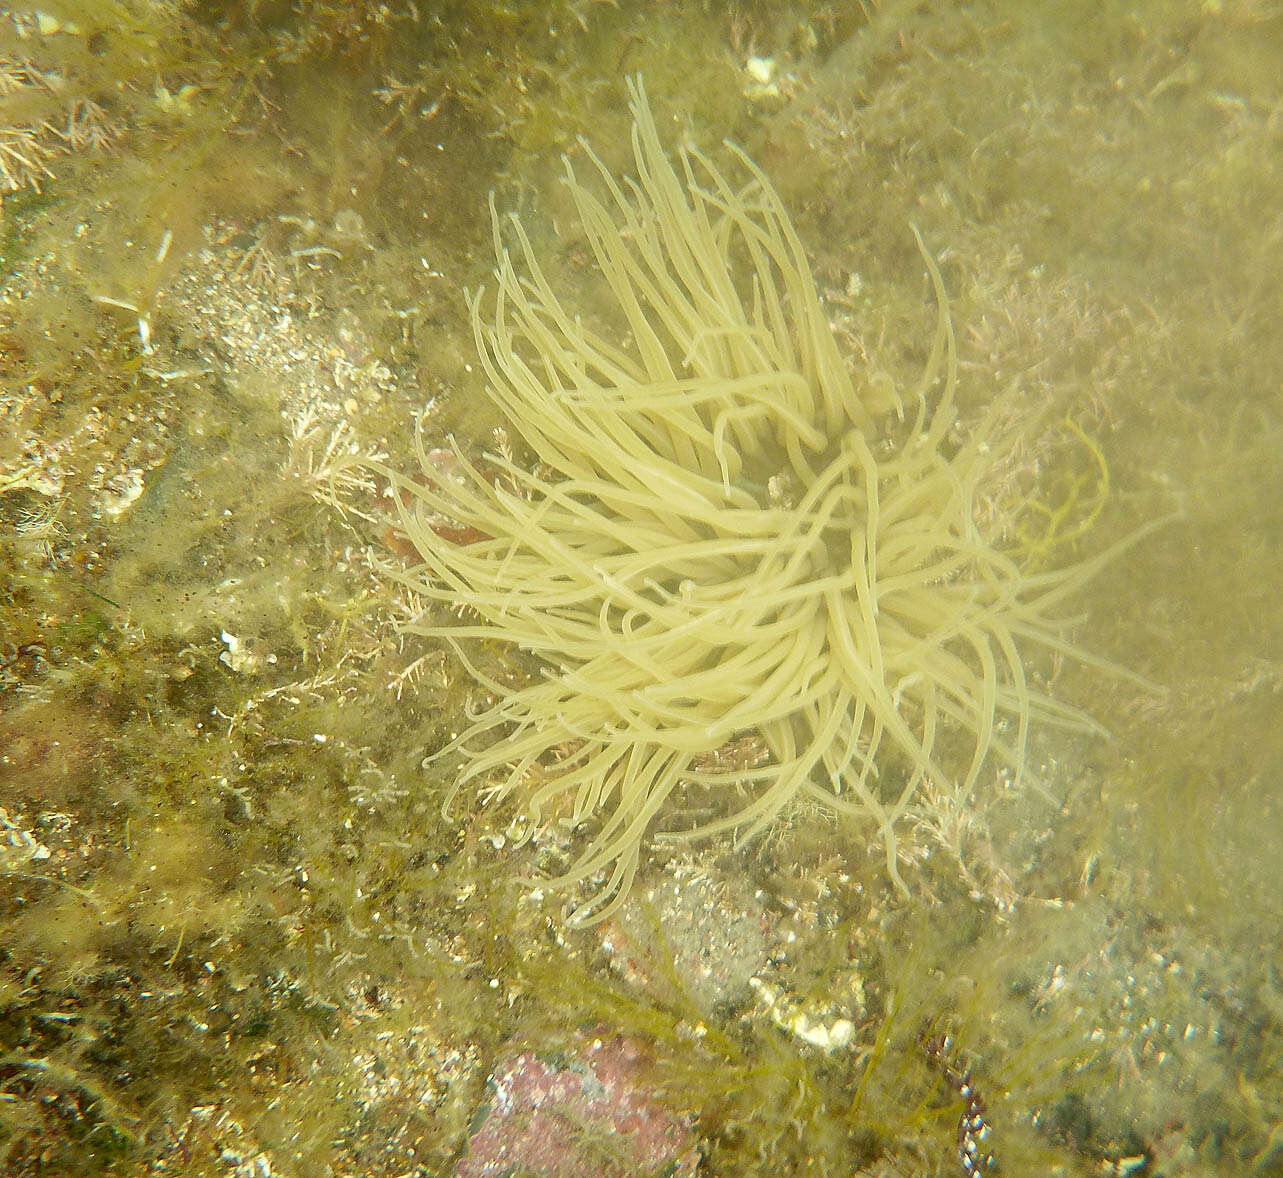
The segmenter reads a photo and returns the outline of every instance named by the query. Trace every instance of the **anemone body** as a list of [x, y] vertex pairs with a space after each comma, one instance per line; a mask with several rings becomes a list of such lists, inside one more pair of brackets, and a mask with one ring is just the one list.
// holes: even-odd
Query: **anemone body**
[[[794, 799], [808, 796], [869, 825], [884, 845], [887, 869], [898, 884], [897, 833], [920, 806], [925, 782], [955, 798], [968, 796], [991, 755], [1022, 772], [1027, 726], [1033, 718], [1086, 727], [1088, 718], [1032, 686], [1021, 655], [1031, 646], [1073, 653], [1052, 610], [1091, 570], [1028, 575], [977, 532], [972, 503], [986, 436], [948, 444], [957, 363], [944, 290], [931, 254], [922, 250], [940, 304], [936, 338], [920, 386], [898, 399], [847, 365], [826, 320], [804, 252], [780, 199], [761, 170], [732, 147], [737, 183], [693, 149], [666, 155], [639, 83], [631, 87], [634, 177], [617, 180], [589, 149], [591, 184], [566, 165], [566, 178], [593, 261], [595, 286], [572, 305], [555, 290], [519, 222], [495, 215], [496, 287], [469, 300], [489, 393], [536, 461], [525, 465], [495, 454], [473, 462], [456, 446], [449, 476], [400, 481], [401, 527], [423, 560], [400, 575], [426, 597], [469, 607], [472, 623], [415, 622], [409, 628], [449, 643], [494, 699], [441, 754], [463, 760], [451, 797], [474, 782], [517, 797], [534, 824], [555, 815], [586, 826], [580, 855], [552, 885], [600, 882], [578, 919], [601, 919], [625, 896], [647, 840], [763, 830]], [[467, 653], [469, 639], [496, 639], [537, 655], [544, 674], [515, 688], [485, 675]], [[665, 803], [693, 788], [725, 798], [723, 812], [693, 829], [665, 829]], [[746, 737], [764, 752], [746, 765], [718, 754]], [[419, 444], [427, 476], [441, 467]]]

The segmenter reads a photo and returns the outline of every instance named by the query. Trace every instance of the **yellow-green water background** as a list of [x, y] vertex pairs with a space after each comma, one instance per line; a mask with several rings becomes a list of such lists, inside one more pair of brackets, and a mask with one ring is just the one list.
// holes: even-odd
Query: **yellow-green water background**
[[[233, 1174], [259, 1157], [276, 1174], [450, 1174], [494, 1063], [513, 1043], [567, 1050], [576, 1028], [607, 1028], [652, 1045], [657, 1093], [696, 1125], [708, 1173], [953, 1174], [957, 1105], [917, 1045], [924, 1026], [948, 1028], [987, 1094], [1005, 1174], [1283, 1174], [1283, 991], [1280, 980], [1283, 728], [1283, 295], [1283, 10], [1265, 0], [1152, 3], [480, 3], [67, 1], [0, 14], [0, 264], [0, 1170], [14, 1174]], [[1080, 596], [1077, 641], [1150, 679], [1155, 689], [1064, 667], [1055, 689], [1103, 720], [1110, 740], [1042, 735], [1034, 749], [1053, 799], [987, 793], [969, 826], [937, 834], [909, 901], [889, 892], [861, 837], [805, 813], [755, 847], [713, 846], [678, 865], [654, 855], [645, 877], [714, 887], [700, 921], [757, 919], [796, 937], [769, 977], [800, 1004], [859, 988], [855, 1048], [826, 1056], [808, 1047], [741, 988], [705, 995], [671, 914], [640, 888], [622, 959], [599, 931], [573, 931], [520, 884], [534, 853], [499, 847], [509, 814], [438, 814], [443, 771], [420, 763], [459, 723], [470, 687], [451, 659], [400, 641], [393, 622], [408, 604], [369, 568], [384, 529], [324, 502], [337, 456], [380, 452], [406, 466], [419, 413], [430, 435], [494, 444], [463, 297], [492, 264], [486, 193], [519, 212], [564, 290], [584, 263], [556, 176], [581, 134], [619, 171], [628, 164], [623, 75], [642, 72], [664, 136], [712, 150], [727, 136], [748, 149], [783, 193], [852, 362], [910, 387], [928, 351], [935, 313], [909, 222], [939, 255], [962, 359], [960, 431], [997, 402], [1014, 438], [980, 504], [988, 531], [1033, 563], [1088, 557], [1152, 519], [1175, 518], [1112, 565]], [[377, 516], [378, 497], [355, 487], [348, 504]]]

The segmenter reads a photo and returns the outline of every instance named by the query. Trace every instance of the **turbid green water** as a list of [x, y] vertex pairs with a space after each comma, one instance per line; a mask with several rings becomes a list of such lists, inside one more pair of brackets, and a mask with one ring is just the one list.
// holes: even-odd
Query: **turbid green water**
[[[520, 1046], [574, 1064], [582, 1033], [635, 1040], [652, 1062], [633, 1079], [689, 1128], [705, 1174], [956, 1175], [960, 1097], [924, 1042], [949, 1034], [953, 1075], [970, 1066], [1003, 1174], [1283, 1174], [1283, 1002], [1279, 983], [1283, 641], [1283, 423], [1280, 270], [1283, 254], [1283, 15], [1266, 2], [1137, 5], [577, 4], [170, 3], [70, 1], [0, 14], [0, 1164], [5, 1174], [449, 1175], [488, 1108], [487, 1077]], [[413, 470], [415, 419], [430, 450], [452, 431], [468, 449], [520, 448], [486, 400], [464, 299], [493, 265], [486, 193], [520, 213], [558, 289], [573, 292], [591, 270], [557, 174], [582, 133], [620, 174], [629, 166], [623, 75], [643, 74], [663, 136], [717, 153], [729, 136], [761, 164], [789, 206], [841, 345], [860, 377], [912, 389], [932, 343], [936, 311], [911, 222], [938, 258], [960, 347], [958, 443], [993, 409], [994, 470], [976, 489], [978, 526], [1034, 572], [1090, 557], [1155, 520], [1168, 521], [1105, 568], [1073, 601], [1075, 643], [1145, 680], [1041, 661], [1029, 673], [1101, 721], [1108, 738], [1036, 729], [1030, 759], [1046, 790], [1015, 789], [992, 767], [968, 803], [903, 831], [908, 898], [887, 885], [876, 835], [799, 809], [758, 843], [651, 852], [615, 924], [568, 929], [562, 896], [531, 892], [523, 880], [563, 866], [575, 840], [555, 826], [514, 848], [510, 811], [438, 804], [454, 765], [421, 762], [487, 702], [452, 655], [396, 631], [418, 606], [371, 561], [405, 562], [379, 483], [348, 460], [376, 455]], [[594, 1122], [566, 1128], [566, 1172], [615, 1172], [626, 1158]], [[484, 642], [475, 656], [499, 677], [537, 670]]]

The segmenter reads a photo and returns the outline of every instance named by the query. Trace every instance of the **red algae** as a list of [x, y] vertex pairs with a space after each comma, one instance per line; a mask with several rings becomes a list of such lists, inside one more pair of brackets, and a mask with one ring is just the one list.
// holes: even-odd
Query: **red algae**
[[456, 1172], [457, 1178], [487, 1178], [519, 1170], [550, 1178], [615, 1178], [662, 1172], [675, 1178], [695, 1174], [698, 1157], [692, 1125], [656, 1100], [648, 1085], [652, 1069], [649, 1055], [637, 1041], [620, 1036], [584, 1042], [577, 1051], [557, 1056], [531, 1051], [517, 1052], [499, 1064], [491, 1079], [492, 1098]]

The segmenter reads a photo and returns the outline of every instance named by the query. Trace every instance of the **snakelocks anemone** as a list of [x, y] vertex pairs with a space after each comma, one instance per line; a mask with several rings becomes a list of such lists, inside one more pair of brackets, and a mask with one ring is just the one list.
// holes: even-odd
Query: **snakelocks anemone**
[[[974, 520], [973, 491], [985, 467], [986, 430], [963, 442], [952, 436], [956, 355], [941, 275], [923, 247], [940, 313], [922, 382], [895, 404], [875, 380], [853, 375], [826, 320], [802, 246], [779, 197], [759, 167], [732, 145], [734, 178], [690, 147], [666, 155], [639, 82], [631, 83], [633, 177], [616, 178], [589, 149], [591, 184], [566, 161], [566, 179], [596, 271], [592, 296], [569, 301], [549, 279], [519, 221], [494, 214], [495, 287], [470, 297], [471, 320], [490, 395], [535, 462], [496, 453], [472, 460], [455, 443], [430, 453], [420, 437], [423, 478], [392, 477], [401, 530], [422, 559], [395, 574], [425, 598], [467, 608], [458, 623], [441, 611], [406, 628], [448, 643], [489, 698], [439, 756], [462, 761], [448, 798], [479, 787], [516, 799], [532, 828], [554, 816], [580, 827], [578, 856], [547, 887], [594, 881], [576, 920], [602, 919], [623, 900], [648, 841], [762, 832], [794, 799], [811, 798], [864, 826], [884, 847], [887, 872], [901, 888], [896, 840], [935, 795], [967, 799], [989, 758], [1021, 775], [1031, 721], [1091, 728], [1089, 717], [1038, 688], [1023, 661], [1036, 648], [1079, 658], [1055, 610], [1100, 562], [1031, 575], [982, 536]], [[484, 671], [468, 648], [473, 639], [508, 644], [537, 656], [543, 671], [514, 686]], [[694, 829], [670, 827], [676, 795], [720, 802], [720, 811]]]

